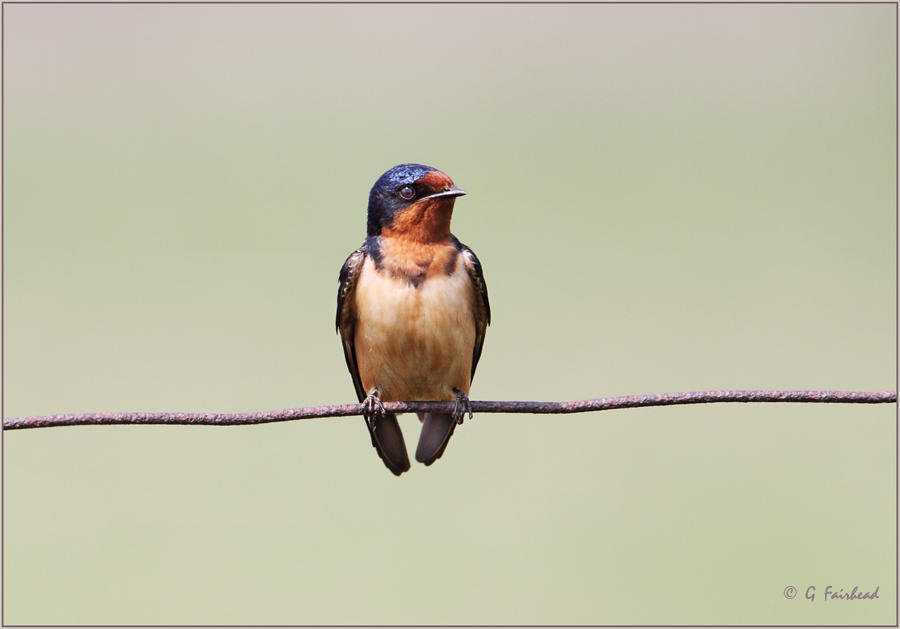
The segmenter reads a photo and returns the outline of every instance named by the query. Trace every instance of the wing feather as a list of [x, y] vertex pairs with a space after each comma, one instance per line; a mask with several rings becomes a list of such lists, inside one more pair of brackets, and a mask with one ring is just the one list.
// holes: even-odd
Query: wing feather
[[340, 334], [347, 366], [350, 372], [359, 401], [361, 402], [367, 397], [361, 382], [355, 354], [355, 341], [354, 337], [357, 317], [355, 305], [355, 291], [360, 271], [368, 254], [365, 244], [347, 258], [340, 271], [339, 278], [339, 287], [337, 299], [336, 327]]
[[476, 337], [473, 350], [472, 373], [473, 377], [482, 352], [487, 327], [490, 323], [491, 316], [487, 288], [481, 264], [474, 252], [467, 246], [457, 241], [465, 267], [469, 275], [476, 293], [475, 310]]

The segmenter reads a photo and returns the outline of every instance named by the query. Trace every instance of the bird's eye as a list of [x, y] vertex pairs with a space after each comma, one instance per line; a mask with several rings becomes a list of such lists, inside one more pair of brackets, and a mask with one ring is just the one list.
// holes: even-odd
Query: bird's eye
[[399, 196], [404, 199], [408, 200], [412, 199], [415, 195], [415, 190], [410, 186], [405, 186], [399, 189]]

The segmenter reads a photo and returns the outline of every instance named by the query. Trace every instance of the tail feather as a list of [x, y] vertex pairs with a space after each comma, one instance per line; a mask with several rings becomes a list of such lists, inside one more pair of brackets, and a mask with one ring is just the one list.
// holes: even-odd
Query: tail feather
[[411, 468], [404, 439], [395, 414], [389, 413], [375, 417], [375, 429], [370, 431], [373, 445], [387, 468], [394, 474], [398, 476]]
[[427, 412], [418, 414], [423, 422], [415, 456], [419, 462], [429, 465], [441, 457], [457, 424], [457, 422], [451, 414]]

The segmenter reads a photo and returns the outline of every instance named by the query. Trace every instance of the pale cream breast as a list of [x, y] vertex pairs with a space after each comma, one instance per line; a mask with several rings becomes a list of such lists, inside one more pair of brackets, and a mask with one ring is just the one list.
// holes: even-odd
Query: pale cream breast
[[470, 384], [475, 332], [473, 308], [475, 294], [468, 273], [459, 259], [451, 273], [433, 273], [417, 286], [408, 280], [377, 269], [372, 259], [368, 258], [360, 272], [355, 293], [357, 320], [354, 340], [360, 377], [366, 392], [378, 386], [383, 401], [430, 400], [451, 400], [455, 398], [454, 387], [468, 393]]

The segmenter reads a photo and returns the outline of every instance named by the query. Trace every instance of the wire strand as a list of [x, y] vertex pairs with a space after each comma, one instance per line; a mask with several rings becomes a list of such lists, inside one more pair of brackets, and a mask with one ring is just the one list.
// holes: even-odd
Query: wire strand
[[[546, 402], [524, 401], [471, 401], [471, 411], [477, 413], [563, 414], [601, 411], [628, 408], [713, 403], [831, 403], [876, 404], [897, 402], [897, 391], [866, 392], [852, 391], [788, 390], [728, 390], [637, 395], [576, 401]], [[340, 404], [244, 413], [137, 412], [65, 414], [4, 418], [3, 430], [92, 425], [197, 425], [220, 426], [249, 425], [317, 418], [357, 416], [363, 414], [363, 404]], [[455, 402], [385, 402], [384, 411], [395, 413], [432, 411], [437, 412], [454, 412]]]

